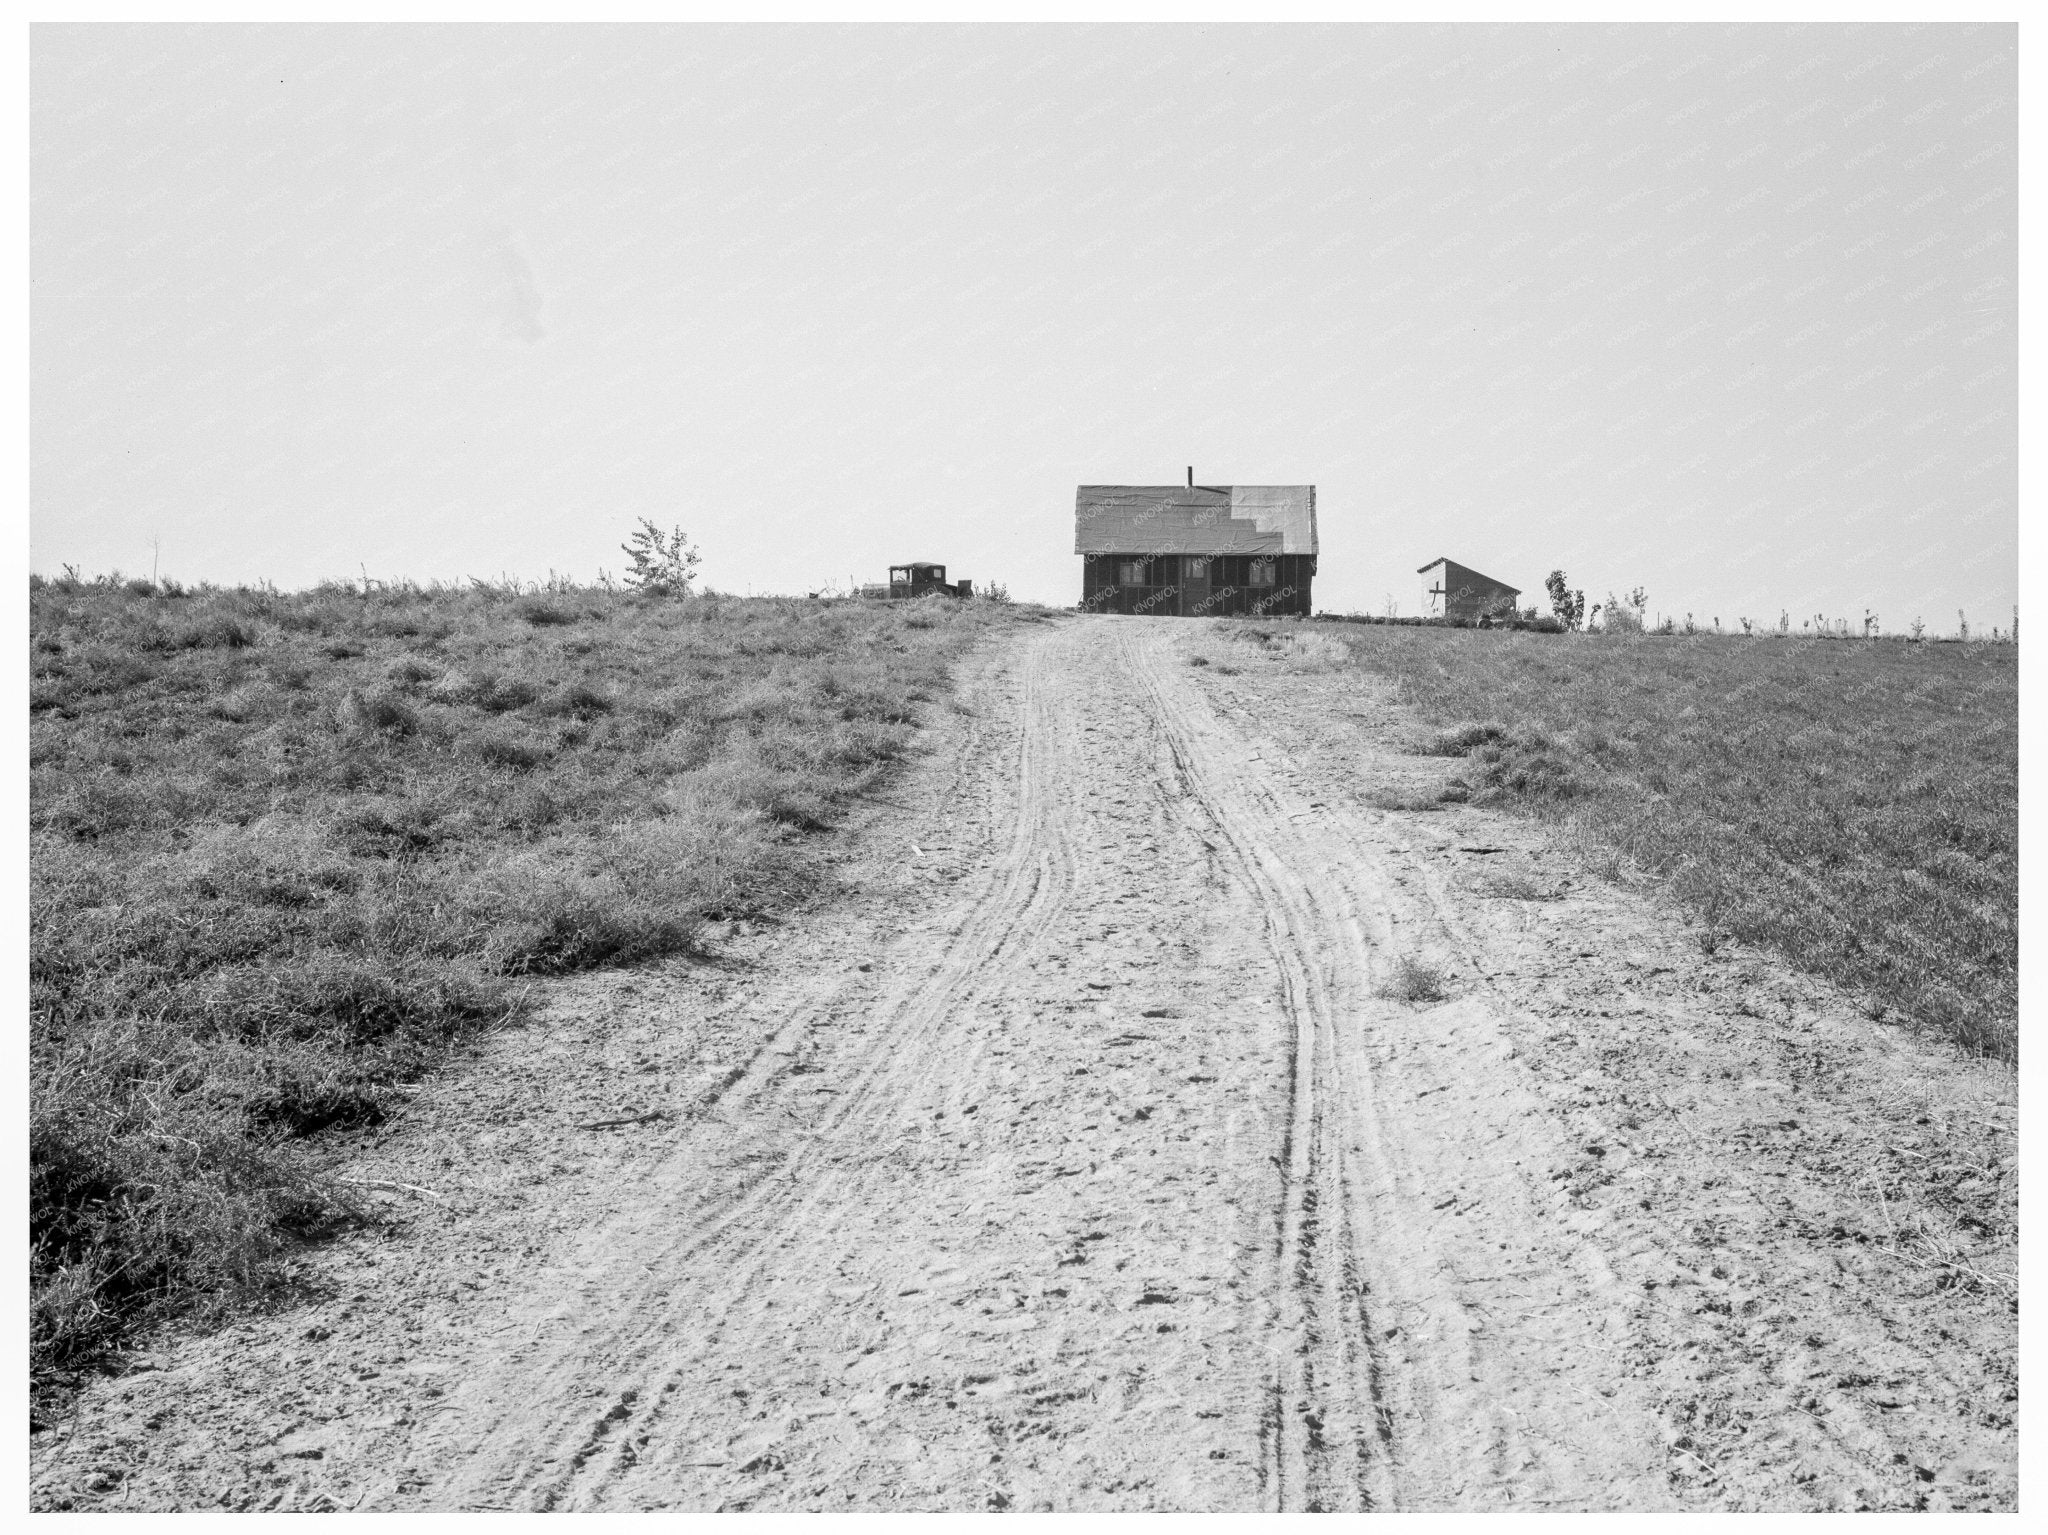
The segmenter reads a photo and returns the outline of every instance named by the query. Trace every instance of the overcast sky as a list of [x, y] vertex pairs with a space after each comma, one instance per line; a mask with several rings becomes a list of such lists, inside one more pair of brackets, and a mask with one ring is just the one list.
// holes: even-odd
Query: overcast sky
[[596, 574], [640, 516], [686, 525], [717, 588], [798, 593], [918, 557], [1049, 602], [1075, 601], [1074, 486], [1116, 483], [1317, 484], [1321, 541], [1318, 608], [1417, 611], [1420, 565], [1443, 554], [1537, 594], [1557, 565], [1593, 599], [1641, 583], [1658, 611], [1722, 618], [1817, 614], [2003, 623], [2016, 594], [2016, 31], [1991, 27], [783, 28], [38, 27], [32, 40], [33, 568], [162, 569], [185, 579]]

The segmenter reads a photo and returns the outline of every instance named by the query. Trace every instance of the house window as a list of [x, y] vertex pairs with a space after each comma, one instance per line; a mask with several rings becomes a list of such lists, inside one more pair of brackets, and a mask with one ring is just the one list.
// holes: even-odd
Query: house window
[[1184, 564], [1184, 578], [1191, 581], [1207, 580], [1208, 570], [1208, 560], [1204, 557], [1191, 557], [1186, 558]]
[[1118, 581], [1121, 586], [1141, 586], [1147, 584], [1147, 561], [1141, 559], [1121, 561], [1118, 568]]
[[1255, 559], [1250, 562], [1248, 584], [1252, 587], [1272, 587], [1276, 580], [1276, 562], [1271, 559]]

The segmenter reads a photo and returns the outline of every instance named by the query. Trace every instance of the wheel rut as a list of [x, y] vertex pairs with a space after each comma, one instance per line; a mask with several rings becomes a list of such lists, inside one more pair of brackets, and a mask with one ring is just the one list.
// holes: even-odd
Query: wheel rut
[[1339, 1123], [1347, 1093], [1335, 1037], [1344, 1012], [1363, 996], [1369, 965], [1361, 927], [1302, 876], [1317, 861], [1303, 849], [1275, 847], [1292, 810], [1240, 766], [1244, 759], [1201, 713], [1198, 697], [1164, 670], [1161, 646], [1126, 633], [1122, 648], [1133, 677], [1145, 689], [1170, 746], [1176, 773], [1213, 844], [1224, 850], [1233, 876], [1258, 894], [1265, 942], [1283, 982], [1291, 1038], [1287, 1126], [1279, 1157], [1287, 1176], [1274, 1236], [1274, 1259], [1287, 1341], [1272, 1386], [1267, 1453], [1270, 1505], [1280, 1510], [1355, 1511], [1398, 1506], [1392, 1418], [1382, 1398], [1384, 1371], [1371, 1346], [1373, 1322], [1353, 1211], [1364, 1192]]
[[[1062, 832], [1052, 760], [1059, 734], [1041, 699], [1044, 656], [1032, 651], [1022, 665], [1021, 705], [1028, 722], [1014, 757], [1019, 801], [1011, 842], [968, 895], [967, 912], [926, 973], [883, 1000], [875, 1025], [888, 1046], [862, 1056], [832, 1109], [795, 1133], [792, 1150], [758, 1159], [748, 1180], [713, 1205], [697, 1209], [676, 1242], [640, 1255], [649, 1270], [691, 1266], [717, 1251], [722, 1273], [702, 1307], [713, 1318], [759, 1287], [793, 1233], [835, 1229], [835, 1211], [862, 1198], [879, 1159], [865, 1147], [867, 1125], [893, 1103], [914, 1095], [944, 1051], [946, 1026], [1023, 957], [1057, 915], [1071, 878], [1071, 851]], [[526, 1412], [466, 1462], [445, 1493], [456, 1506], [573, 1508], [638, 1462], [640, 1448], [658, 1431], [685, 1359], [672, 1354], [643, 1362], [634, 1385], [607, 1389], [611, 1399], [590, 1429], [558, 1428]], [[742, 1117], [782, 1076], [793, 1044], [830, 1018], [835, 1000], [828, 997], [797, 1015], [765, 1045], [719, 1105], [725, 1118]], [[664, 1295], [665, 1277], [645, 1282], [624, 1315], [629, 1324], [604, 1351], [630, 1351], [648, 1302]], [[591, 1345], [583, 1344], [550, 1373], [571, 1390], [585, 1376]], [[616, 1447], [609, 1457], [598, 1454], [608, 1441]]]
[[[1512, 1359], [1476, 1347], [1457, 1260], [1416, 1226], [1446, 1168], [1382, 1115], [1372, 1046], [1413, 1023], [1372, 989], [1380, 958], [1434, 918], [1384, 874], [1384, 853], [1298, 793], [1286, 768], [1217, 715], [1181, 669], [1170, 629], [1114, 623], [1067, 625], [1036, 638], [1007, 679], [1010, 728], [985, 768], [1014, 784], [952, 908], [891, 945], [892, 986], [858, 1008], [832, 990], [804, 998], [709, 1113], [645, 1178], [651, 1196], [594, 1229], [585, 1245], [587, 1321], [550, 1329], [453, 1403], [443, 1453], [450, 1473], [408, 1505], [479, 1507], [770, 1506], [811, 1488], [905, 1483], [892, 1461], [960, 1467], [962, 1424], [931, 1415], [989, 1403], [967, 1434], [1003, 1472], [988, 1506], [1122, 1506], [1136, 1486], [1170, 1505], [1349, 1511], [1503, 1501], [1557, 1450], [1529, 1439]], [[1187, 1049], [1229, 1059], [1233, 1097], [1189, 1113], [1172, 1141], [1153, 1143], [1127, 1091], [1202, 1093], [1226, 1073], [1187, 1073], [1179, 1090], [1157, 1068]], [[1132, 1421], [1220, 1391], [1238, 1402], [1197, 1411], [1222, 1441], [1242, 1422], [1249, 1456], [1218, 1441], [1206, 1466], [1152, 1466], [1168, 1443]], [[1203, 1327], [1184, 1341], [1140, 1308], [1188, 1305], [1187, 1274], [1206, 1290]], [[1192, 1232], [1146, 1212], [1176, 1197], [1228, 1235], [1198, 1261]], [[1035, 1222], [1068, 1242], [1048, 1274], [1018, 1235]], [[810, 1050], [831, 1096], [800, 1107], [794, 1060]], [[921, 1227], [919, 1203], [980, 1214], [981, 1231]], [[1130, 1053], [1171, 1028], [1179, 1037], [1132, 1074]], [[1056, 1054], [1083, 1097], [1070, 1103], [1044, 1073]]]

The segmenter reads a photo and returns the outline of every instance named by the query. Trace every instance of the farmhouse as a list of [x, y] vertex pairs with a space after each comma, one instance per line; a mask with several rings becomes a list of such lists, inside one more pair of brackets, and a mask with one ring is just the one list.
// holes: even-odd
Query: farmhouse
[[1077, 491], [1076, 552], [1084, 558], [1082, 609], [1096, 612], [1187, 616], [1256, 615], [1309, 615], [1317, 554], [1314, 486], [1196, 486], [1191, 471], [1187, 486], [1080, 486]]
[[1424, 587], [1430, 613], [1447, 619], [1473, 621], [1513, 613], [1520, 590], [1448, 559], [1441, 558], [1419, 569], [1418, 573], [1429, 579]]

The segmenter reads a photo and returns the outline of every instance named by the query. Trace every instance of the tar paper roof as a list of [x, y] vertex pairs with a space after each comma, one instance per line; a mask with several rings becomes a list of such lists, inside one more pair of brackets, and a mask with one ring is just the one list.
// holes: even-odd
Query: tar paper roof
[[1077, 489], [1076, 554], [1317, 554], [1314, 486], [1082, 486]]

